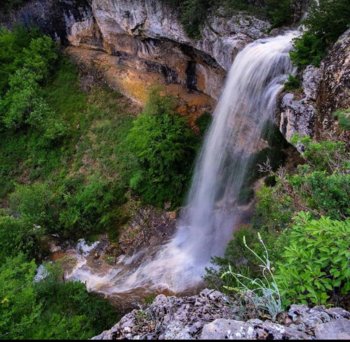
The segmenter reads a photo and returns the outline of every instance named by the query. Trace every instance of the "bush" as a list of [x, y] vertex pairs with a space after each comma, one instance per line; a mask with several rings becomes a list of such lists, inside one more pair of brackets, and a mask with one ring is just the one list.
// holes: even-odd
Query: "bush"
[[307, 162], [310, 166], [310, 171], [325, 171], [329, 173], [337, 172], [346, 173], [349, 167], [350, 155], [346, 148], [345, 142], [328, 140], [322, 141], [313, 141], [310, 137], [306, 136], [302, 138], [296, 135], [292, 139], [293, 144], [302, 144], [304, 150], [303, 155]]
[[35, 262], [28, 262], [22, 254], [13, 258], [9, 258], [1, 262], [0, 267], [0, 339], [27, 339], [31, 337], [31, 329], [40, 316], [42, 307], [37, 299], [33, 283], [36, 267]]
[[93, 294], [88, 293], [84, 284], [76, 282], [62, 282], [62, 273], [59, 269], [47, 266], [49, 273], [48, 277], [38, 283], [33, 282], [37, 266], [32, 262], [28, 262], [22, 254], [12, 258], [8, 258], [0, 264], [0, 339], [88, 339], [108, 328], [118, 319], [118, 315], [110, 304]]
[[292, 75], [289, 75], [287, 82], [284, 84], [284, 88], [286, 91], [290, 91], [298, 89], [301, 87], [301, 82], [299, 78]]
[[57, 223], [57, 217], [54, 194], [47, 184], [43, 183], [36, 183], [31, 185], [17, 185], [15, 191], [11, 194], [9, 199], [11, 211], [13, 215], [18, 217], [22, 220], [32, 225], [50, 228], [51, 230]]
[[320, 66], [321, 61], [325, 57], [326, 53], [326, 45], [323, 40], [313, 33], [308, 31], [300, 37], [295, 39], [293, 48], [290, 53], [291, 61], [292, 59], [293, 64], [301, 68], [305, 67], [311, 64], [317, 67]]
[[8, 216], [0, 216], [0, 261], [4, 262], [7, 257], [13, 257], [21, 253], [22, 253], [28, 258], [39, 258], [42, 253], [40, 246], [40, 240], [45, 232], [44, 228], [39, 228], [24, 220]]
[[244, 309], [247, 310], [247, 307], [252, 306], [255, 316], [264, 316], [269, 315], [273, 321], [276, 319], [277, 315], [283, 311], [282, 303], [279, 289], [274, 276], [274, 269], [271, 263], [269, 253], [259, 233], [258, 234], [258, 240], [262, 248], [262, 253], [260, 254], [247, 245], [245, 235], [243, 238], [244, 247], [248, 250], [255, 259], [259, 266], [260, 272], [261, 273], [259, 278], [248, 277], [243, 274], [233, 271], [231, 266], [229, 266], [229, 270], [223, 273], [221, 277], [224, 279], [228, 277], [234, 279], [236, 283], [235, 287], [228, 286], [224, 286], [227, 290], [232, 291], [239, 295], [244, 302]]
[[285, 248], [281, 256], [281, 260], [278, 264], [276, 275], [277, 282], [281, 288], [282, 296], [287, 306], [293, 303], [318, 304], [326, 304], [330, 301], [339, 306], [342, 297], [350, 293], [350, 253], [349, 249], [350, 241], [350, 221], [336, 221], [323, 217], [319, 220], [313, 220], [308, 213], [300, 213], [296, 219], [294, 225], [290, 231], [286, 233], [288, 236], [288, 244]]
[[307, 207], [313, 212], [315, 216], [328, 216], [333, 219], [344, 219], [350, 216], [349, 200], [350, 196], [350, 174], [333, 174], [328, 176], [326, 172], [316, 171], [311, 173], [303, 175], [295, 175], [290, 178], [290, 184], [294, 187], [294, 191], [298, 193], [300, 197], [304, 200]]
[[179, 205], [186, 190], [190, 177], [192, 164], [194, 160], [197, 140], [195, 135], [188, 126], [184, 118], [180, 117], [174, 110], [174, 102], [172, 98], [168, 96], [160, 96], [158, 89], [151, 92], [149, 101], [145, 108], [144, 112], [134, 121], [134, 124], [127, 138], [127, 142], [137, 161], [137, 165], [132, 174], [130, 185], [133, 190], [140, 194], [145, 202], [159, 206], [162, 206], [166, 201], [170, 201], [173, 207]]
[[63, 187], [59, 191], [59, 222], [58, 227], [53, 226], [49, 231], [61, 233], [66, 237], [73, 238], [80, 238], [88, 234], [95, 233], [107, 228], [116, 219], [119, 213], [116, 207], [113, 211], [113, 206], [119, 205], [125, 202], [124, 189], [113, 183], [96, 175], [89, 178], [85, 184], [83, 178], [69, 179], [65, 180]]
[[8, 76], [8, 89], [2, 100], [0, 98], [0, 113], [2, 116], [2, 120], [6, 128], [19, 128], [26, 124], [31, 122], [30, 116], [32, 112], [38, 111], [38, 103], [43, 102], [39, 93], [40, 89], [38, 85], [49, 76], [49, 72], [52, 68], [54, 63], [57, 58], [56, 48], [52, 39], [46, 36], [31, 39], [29, 46], [22, 49], [16, 57], [14, 64], [18, 71]]
[[295, 211], [293, 200], [291, 196], [284, 190], [282, 184], [278, 183], [273, 187], [263, 186], [257, 191], [256, 196], [257, 202], [253, 218], [254, 227], [259, 229], [263, 228], [273, 232], [280, 231], [287, 228], [289, 226]]
[[179, 12], [180, 20], [187, 34], [192, 38], [199, 39], [201, 35], [201, 30], [209, 13], [214, 11], [220, 8], [224, 8], [225, 12], [229, 15], [237, 11], [244, 11], [256, 15], [267, 17], [275, 28], [292, 22], [292, 4], [291, 0], [267, 0], [263, 1], [245, 0], [172, 0], [162, 0], [177, 8]]
[[334, 117], [338, 119], [339, 125], [342, 129], [346, 130], [350, 130], [350, 107], [349, 109], [341, 110], [339, 110], [334, 113], [333, 114]]
[[113, 307], [106, 301], [94, 294], [88, 292], [84, 284], [77, 282], [62, 282], [63, 275], [61, 270], [58, 265], [45, 265], [49, 275], [43, 280], [35, 284], [35, 289], [38, 299], [42, 305], [42, 311], [41, 320], [36, 323], [33, 327], [32, 338], [37, 339], [88, 339], [113, 325], [118, 318], [118, 315]]
[[[206, 270], [207, 272], [205, 278], [209, 285], [222, 291], [226, 291], [227, 288], [234, 288], [240, 285], [235, 277], [226, 277], [222, 278], [222, 274], [228, 271], [241, 274], [248, 278], [258, 278], [262, 276], [259, 260], [246, 248], [246, 244], [259, 255], [264, 254], [264, 249], [258, 238], [257, 232], [259, 232], [266, 245], [270, 255], [269, 258], [272, 266], [278, 258], [282, 247], [282, 240], [278, 240], [278, 234], [266, 231], [265, 229], [255, 229], [249, 226], [244, 226], [235, 232], [225, 251], [224, 257], [214, 257], [212, 261], [216, 268], [210, 268]], [[242, 283], [248, 286], [251, 282], [247, 279], [241, 279]]]
[[305, 23], [307, 30], [302, 37], [296, 39], [293, 51], [291, 51], [291, 57], [294, 64], [301, 67], [311, 64], [318, 66], [325, 55], [328, 47], [335, 42], [342, 33], [346, 31], [350, 24], [350, 9], [348, 0], [320, 0], [318, 3], [314, 2], [309, 12], [309, 15]]
[[266, 9], [268, 17], [272, 23], [273, 27], [277, 27], [288, 24], [291, 24], [293, 19], [292, 14], [292, 1], [290, 0], [266, 0]]

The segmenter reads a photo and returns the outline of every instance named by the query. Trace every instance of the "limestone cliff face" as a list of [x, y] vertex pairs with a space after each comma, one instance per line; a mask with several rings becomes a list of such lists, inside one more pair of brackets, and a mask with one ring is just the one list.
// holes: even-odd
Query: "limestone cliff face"
[[[137, 70], [141, 73], [148, 72], [153, 72], [163, 75], [163, 83], [181, 85], [192, 91], [200, 91], [213, 99], [217, 99], [221, 91], [225, 75], [238, 52], [248, 43], [263, 36], [270, 26], [268, 22], [257, 19], [251, 16], [238, 14], [229, 19], [219, 15], [209, 19], [207, 24], [203, 29], [201, 40], [189, 39], [178, 20], [176, 11], [162, 1], [156, 0], [93, 0], [91, 5], [92, 15], [84, 20], [75, 22], [69, 29], [68, 36], [71, 45], [78, 47], [99, 48], [111, 55], [122, 57], [118, 60], [131, 70]], [[135, 93], [131, 97], [135, 98]]]

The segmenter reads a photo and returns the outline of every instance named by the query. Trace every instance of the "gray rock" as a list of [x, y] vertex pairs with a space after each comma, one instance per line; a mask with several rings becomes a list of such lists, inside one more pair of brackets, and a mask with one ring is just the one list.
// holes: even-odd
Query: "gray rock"
[[341, 338], [347, 338], [349, 333], [350, 313], [340, 308], [327, 309], [321, 306], [309, 308], [305, 305], [292, 305], [289, 311], [281, 314], [278, 322], [273, 322], [269, 320], [253, 319], [246, 321], [241, 321], [239, 316], [235, 314], [239, 304], [230, 302], [225, 295], [217, 291], [205, 289], [199, 295], [188, 297], [178, 297], [159, 295], [149, 307], [141, 310], [134, 310], [125, 316], [111, 329], [102, 333], [93, 339], [197, 339], [263, 339], [294, 339]]
[[214, 340], [221, 339], [237, 340], [244, 339], [252, 339], [254, 332], [254, 328], [243, 322], [239, 321], [223, 319], [218, 319], [205, 325], [200, 336], [200, 339]]
[[294, 94], [288, 93], [283, 96], [281, 104], [281, 109], [280, 122], [279, 124], [281, 132], [289, 142], [294, 134], [298, 134], [302, 136], [307, 135], [312, 136], [314, 132], [314, 119], [316, 115], [316, 110], [314, 104], [309, 102], [305, 99], [300, 100], [296, 99]]
[[347, 319], [342, 318], [342, 319], [337, 320], [323, 324], [320, 324], [315, 327], [315, 335], [316, 339], [336, 340], [341, 339], [345, 339], [349, 340], [350, 338], [350, 321]]
[[305, 96], [305, 100], [311, 100], [316, 101], [319, 86], [321, 79], [321, 73], [320, 69], [310, 65], [305, 70], [303, 74], [303, 80], [302, 85]]

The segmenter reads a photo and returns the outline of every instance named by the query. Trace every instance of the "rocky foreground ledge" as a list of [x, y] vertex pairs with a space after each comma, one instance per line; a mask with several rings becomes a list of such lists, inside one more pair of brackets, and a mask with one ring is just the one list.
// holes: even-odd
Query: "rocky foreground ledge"
[[225, 295], [217, 291], [205, 289], [198, 295], [187, 297], [167, 297], [159, 294], [150, 306], [144, 309], [134, 310], [125, 316], [112, 328], [93, 338], [94, 340], [117, 339], [242, 339], [350, 339], [350, 313], [340, 308], [333, 308], [327, 309], [322, 306], [310, 308], [304, 305], [292, 305], [288, 312], [279, 315], [276, 323], [269, 320], [252, 319], [242, 322], [240, 309], [238, 305], [229, 301]]

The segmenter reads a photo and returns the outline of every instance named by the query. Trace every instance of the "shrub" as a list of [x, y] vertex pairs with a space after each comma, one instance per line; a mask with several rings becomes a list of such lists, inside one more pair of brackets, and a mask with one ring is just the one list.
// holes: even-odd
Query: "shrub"
[[35, 284], [35, 289], [38, 299], [42, 304], [42, 311], [41, 320], [36, 323], [33, 327], [32, 334], [32, 338], [37, 339], [88, 339], [114, 324], [118, 317], [118, 315], [113, 307], [105, 300], [94, 294], [87, 291], [85, 285], [79, 282], [62, 282], [63, 275], [59, 265], [49, 265], [45, 265], [49, 275], [43, 280]]
[[291, 196], [284, 190], [282, 184], [278, 183], [274, 187], [262, 186], [256, 193], [257, 202], [253, 218], [254, 227], [259, 228], [264, 228], [273, 232], [280, 231], [286, 228], [290, 225], [291, 219], [295, 211], [293, 200]]
[[336, 112], [332, 115], [338, 119], [339, 125], [342, 129], [346, 130], [350, 130], [350, 107], [349, 109], [341, 110], [336, 111]]
[[35, 110], [35, 106], [41, 101], [39, 93], [39, 83], [47, 78], [57, 57], [55, 45], [51, 38], [43, 36], [31, 40], [29, 46], [22, 49], [16, 58], [14, 64], [18, 70], [8, 77], [8, 89], [3, 99], [0, 99], [0, 112], [5, 127], [10, 128], [19, 128], [29, 122], [31, 113]]
[[345, 142], [328, 140], [322, 141], [313, 141], [310, 137], [306, 136], [302, 138], [296, 135], [292, 139], [293, 144], [302, 144], [304, 150], [303, 155], [307, 162], [310, 166], [310, 171], [325, 171], [329, 173], [338, 172], [345, 172], [349, 167], [350, 155], [346, 148]]
[[12, 258], [6, 258], [0, 265], [0, 339], [26, 339], [30, 338], [30, 333], [32, 325], [36, 322], [41, 313], [41, 304], [37, 302], [36, 294], [34, 289], [33, 280], [35, 274], [36, 266], [34, 262], [28, 262], [22, 254]]
[[304, 200], [306, 205], [318, 216], [323, 215], [328, 216], [333, 219], [344, 219], [350, 216], [349, 202], [350, 194], [350, 174], [337, 174], [327, 175], [326, 172], [316, 171], [311, 173], [303, 175], [295, 175], [290, 178], [290, 183], [298, 194]]
[[296, 39], [293, 52], [291, 50], [291, 57], [294, 64], [301, 67], [311, 64], [319, 66], [321, 59], [325, 56], [327, 48], [336, 41], [341, 34], [346, 31], [350, 24], [350, 9], [348, 0], [320, 0], [317, 4], [315, 0], [309, 12], [309, 15], [305, 23], [307, 30], [302, 37]]
[[50, 228], [53, 226], [57, 225], [57, 218], [54, 194], [47, 184], [43, 183], [36, 183], [31, 185], [17, 185], [15, 191], [11, 194], [9, 199], [11, 211], [14, 216], [17, 216], [26, 222], [33, 225]]
[[0, 339], [88, 339], [111, 326], [119, 317], [111, 305], [96, 295], [88, 293], [84, 284], [76, 282], [62, 282], [62, 272], [55, 267], [54, 268], [47, 266], [48, 272], [48, 277], [38, 283], [33, 282], [37, 266], [32, 262], [28, 262], [22, 254], [5, 260], [0, 264]]
[[106, 229], [117, 217], [119, 213], [117, 209], [113, 210], [113, 206], [119, 205], [125, 202], [124, 189], [114, 183], [106, 180], [96, 175], [89, 177], [86, 182], [81, 178], [71, 179], [67, 179], [62, 187], [59, 191], [59, 221], [58, 228], [54, 226], [49, 230], [61, 233], [66, 237], [77, 238]]
[[266, 0], [266, 9], [268, 17], [271, 21], [273, 27], [278, 27], [287, 24], [291, 24], [292, 20], [292, 1], [290, 0]]
[[21, 253], [22, 253], [28, 258], [39, 258], [42, 253], [40, 246], [40, 239], [46, 231], [42, 228], [39, 228], [24, 220], [8, 216], [0, 216], [0, 261], [3, 262], [8, 257], [13, 257]]
[[292, 59], [293, 64], [301, 68], [305, 67], [311, 64], [318, 67], [326, 54], [326, 45], [324, 41], [312, 32], [307, 31], [301, 37], [294, 39], [294, 46], [290, 53], [291, 61]]
[[11, 31], [5, 28], [0, 27], [0, 89], [0, 96], [7, 89], [9, 77], [18, 69], [16, 62], [21, 54], [24, 48], [28, 47], [32, 39], [38, 37], [39, 33], [36, 29], [27, 29], [21, 26], [15, 26]]
[[173, 207], [180, 204], [190, 178], [190, 173], [195, 154], [196, 144], [197, 140], [194, 134], [188, 126], [185, 120], [174, 111], [174, 102], [172, 98], [168, 96], [160, 96], [158, 89], [151, 92], [149, 101], [145, 108], [144, 112], [134, 121], [134, 124], [127, 138], [127, 142], [137, 161], [137, 167], [133, 172], [130, 182], [131, 188], [141, 195], [145, 202], [159, 206], [162, 206], [164, 202], [170, 201]]
[[299, 78], [292, 75], [289, 75], [287, 82], [284, 84], [284, 88], [286, 91], [290, 91], [298, 89], [301, 87], [301, 83]]
[[281, 289], [282, 297], [287, 305], [294, 303], [317, 304], [325, 304], [331, 301], [339, 306], [339, 300], [350, 292], [350, 253], [349, 249], [350, 241], [350, 221], [336, 221], [323, 217], [319, 220], [313, 220], [308, 213], [300, 213], [295, 220], [295, 224], [290, 231], [286, 233], [288, 236], [288, 244], [285, 248], [281, 256], [281, 260], [278, 264], [276, 275], [277, 282]]
[[[241, 274], [248, 278], [258, 278], [262, 276], [259, 262], [254, 255], [246, 248], [246, 244], [259, 255], [264, 254], [264, 249], [258, 238], [257, 231], [260, 234], [266, 245], [270, 255], [269, 254], [270, 263], [273, 265], [278, 258], [280, 253], [282, 240], [278, 240], [278, 234], [275, 232], [269, 232], [264, 229], [255, 229], [250, 226], [244, 226], [234, 232], [233, 238], [229, 243], [225, 251], [224, 257], [213, 257], [212, 263], [219, 267], [207, 269], [205, 279], [208, 283], [210, 287], [216, 288], [222, 291], [229, 287], [235, 287], [239, 285], [236, 278], [232, 277], [228, 277], [222, 278], [222, 274], [228, 271]], [[247, 286], [251, 283], [242, 278], [239, 280]]]

